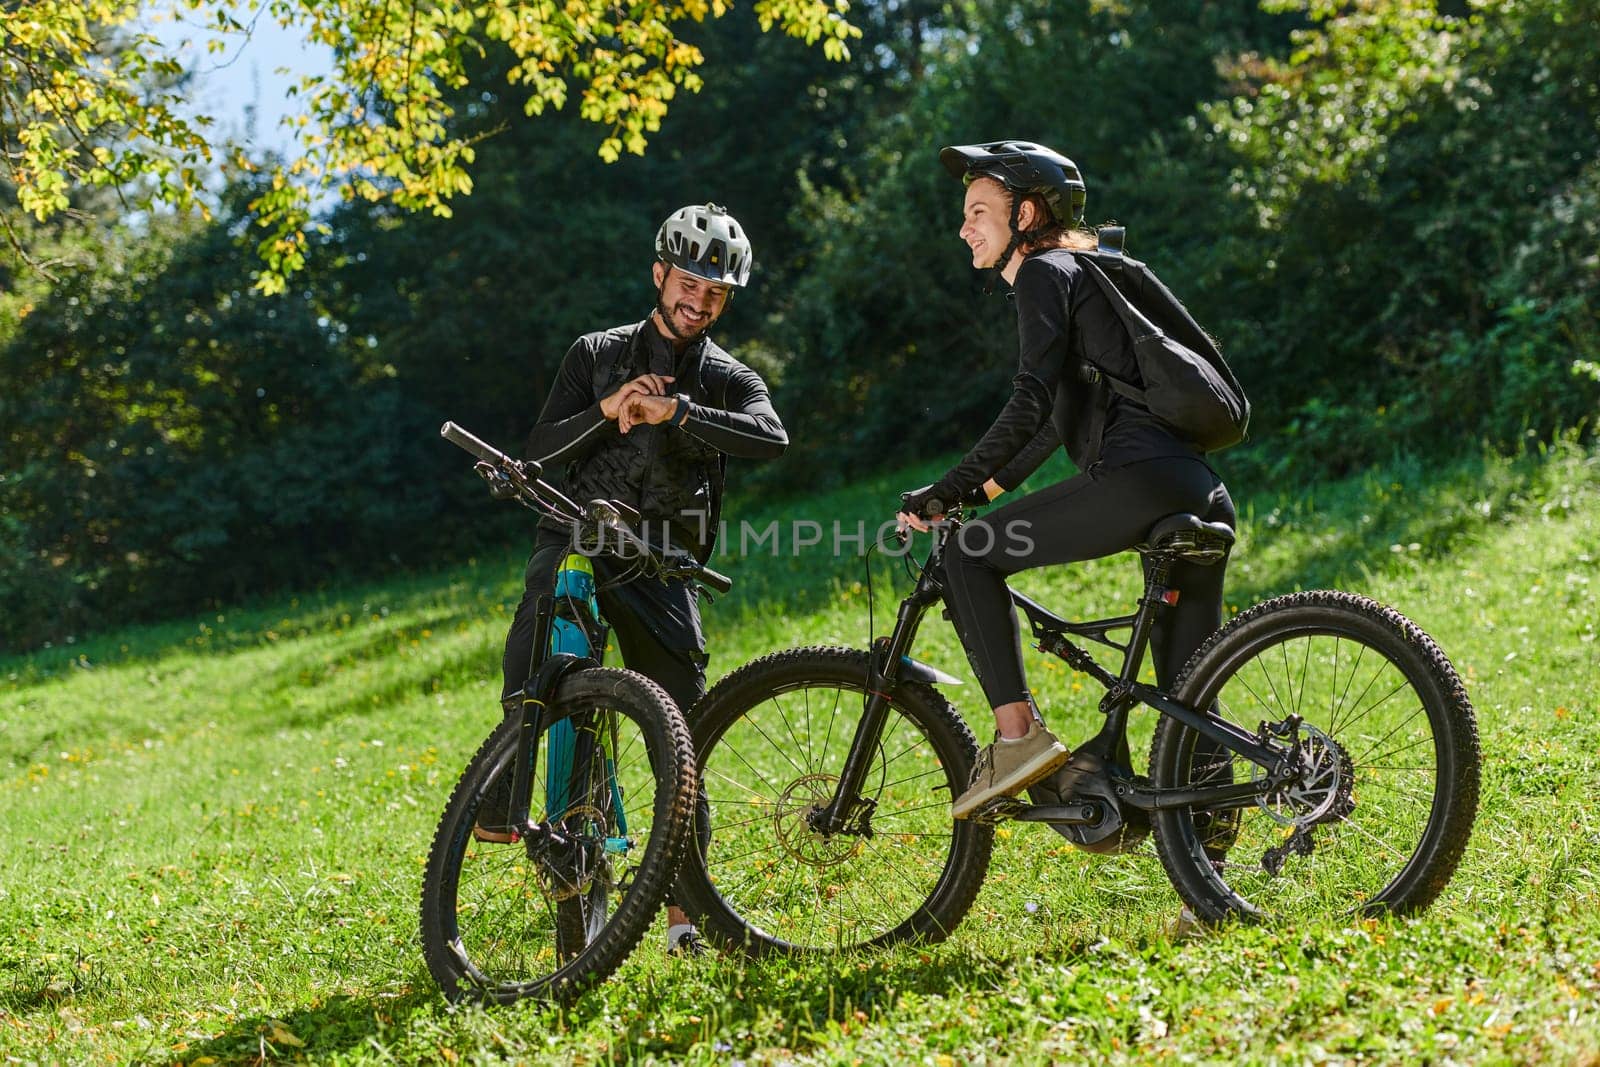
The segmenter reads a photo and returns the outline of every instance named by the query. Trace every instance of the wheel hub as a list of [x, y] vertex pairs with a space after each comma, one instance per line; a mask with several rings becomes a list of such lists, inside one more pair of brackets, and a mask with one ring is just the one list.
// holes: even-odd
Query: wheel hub
[[[1257, 803], [1270, 818], [1283, 825], [1302, 829], [1321, 823], [1343, 818], [1354, 810], [1353, 789], [1353, 766], [1344, 749], [1325, 732], [1302, 723], [1297, 726], [1295, 742], [1300, 753], [1300, 773], [1286, 784], [1261, 796]], [[1257, 782], [1268, 774], [1264, 768], [1254, 767], [1252, 777]]]
[[861, 836], [825, 835], [813, 829], [810, 817], [828, 805], [838, 780], [837, 775], [813, 774], [794, 779], [778, 798], [774, 815], [774, 830], [779, 843], [789, 856], [808, 866], [820, 868], [830, 867], [844, 862], [858, 855], [865, 843]]
[[576, 844], [558, 854], [550, 853], [534, 864], [540, 882], [549, 898], [559, 902], [588, 892], [594, 881], [607, 867], [604, 855], [604, 838], [595, 833], [604, 834], [605, 815], [593, 805], [584, 804], [571, 807], [560, 821], [574, 837]]

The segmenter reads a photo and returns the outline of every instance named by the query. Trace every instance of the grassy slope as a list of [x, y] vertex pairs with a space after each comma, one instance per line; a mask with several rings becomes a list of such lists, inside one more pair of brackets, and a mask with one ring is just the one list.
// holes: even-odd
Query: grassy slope
[[[414, 926], [419, 871], [434, 822], [455, 775], [495, 717], [499, 647], [521, 569], [512, 553], [431, 575], [108, 636], [0, 663], [0, 801], [7, 827], [0, 867], [0, 1054], [26, 1061], [236, 1062], [261, 1056], [335, 1061], [638, 1059], [1001, 1062], [1162, 1057], [1304, 1063], [1355, 1058], [1567, 1062], [1600, 1057], [1600, 708], [1594, 695], [1600, 676], [1600, 459], [1568, 455], [1516, 463], [1492, 460], [1437, 471], [1412, 463], [1313, 492], [1246, 497], [1230, 597], [1236, 607], [1288, 589], [1337, 584], [1397, 604], [1438, 639], [1466, 678], [1479, 712], [1486, 760], [1483, 808], [1465, 865], [1440, 903], [1419, 921], [1237, 931], [1175, 945], [1163, 933], [1177, 906], [1151, 850], [1106, 860], [1074, 852], [1046, 828], [1003, 829], [992, 874], [970, 920], [947, 946], [806, 964], [666, 963], [650, 943], [617, 977], [565, 1015], [534, 1005], [488, 1013], [446, 1011], [421, 967]], [[868, 632], [860, 561], [832, 558], [828, 524], [877, 518], [897, 479], [789, 506], [743, 512], [758, 528], [774, 518], [822, 521], [822, 549], [727, 562], [741, 587], [707, 612], [715, 676], [764, 651], [801, 642], [861, 642]], [[1024, 577], [1018, 584], [1064, 612], [1111, 614], [1129, 603], [1136, 571], [1125, 558]], [[1089, 732], [1093, 703], [1070, 675], [1028, 658], [1050, 720], [1070, 739]], [[970, 678], [948, 627], [928, 626], [921, 657]], [[893, 613], [889, 565], [875, 568], [879, 633]], [[987, 731], [971, 685], [953, 693], [981, 734]]]

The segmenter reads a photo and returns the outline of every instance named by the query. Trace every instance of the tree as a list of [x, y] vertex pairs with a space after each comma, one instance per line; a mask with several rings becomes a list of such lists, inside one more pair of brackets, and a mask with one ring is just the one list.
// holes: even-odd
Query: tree
[[[643, 0], [625, 5], [609, 0], [493, 0], [390, 3], [373, 0], [245, 0], [243, 9], [217, 0], [173, 0], [180, 10], [201, 14], [223, 35], [248, 32], [235, 14], [269, 17], [333, 51], [332, 73], [302, 78], [298, 91], [307, 108], [297, 123], [297, 156], [274, 164], [252, 211], [266, 232], [254, 285], [267, 293], [283, 291], [287, 276], [304, 267], [313, 201], [320, 193], [337, 188], [345, 198], [389, 202], [403, 210], [448, 215], [452, 198], [470, 193], [478, 141], [492, 130], [469, 138], [459, 132], [453, 100], [471, 88], [492, 91], [505, 85], [473, 85], [470, 75], [487, 49], [504, 47], [514, 57], [504, 81], [526, 89], [526, 116], [562, 107], [576, 91], [581, 116], [606, 128], [597, 150], [607, 160], [643, 151], [678, 90], [699, 91], [704, 57], [679, 31], [728, 11], [728, 0]], [[206, 211], [200, 195], [206, 170], [221, 151], [208, 135], [209, 118], [185, 119], [178, 105], [179, 64], [150, 33], [128, 32], [143, 6], [133, 0], [24, 0], [0, 5], [0, 164], [22, 207], [42, 221], [68, 209], [78, 186], [127, 189], [138, 206], [161, 204]], [[843, 59], [859, 31], [846, 20], [849, 0], [754, 0], [753, 13], [761, 25], [821, 46], [830, 58]], [[22, 230], [0, 222], [14, 251], [31, 261]], [[240, 152], [232, 161], [244, 169], [253, 166]]]

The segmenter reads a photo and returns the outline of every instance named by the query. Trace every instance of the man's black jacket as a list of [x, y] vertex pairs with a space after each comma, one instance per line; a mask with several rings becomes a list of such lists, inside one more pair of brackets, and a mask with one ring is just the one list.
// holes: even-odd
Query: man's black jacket
[[[647, 520], [668, 521], [675, 535], [704, 562], [713, 550], [718, 528], [727, 457], [774, 458], [785, 450], [788, 439], [760, 376], [705, 337], [688, 346], [680, 355], [648, 320], [581, 336], [568, 351], [528, 442], [528, 455], [553, 473], [565, 469], [565, 491], [580, 501], [598, 497], [621, 500], [636, 508]], [[688, 416], [682, 424], [634, 425], [626, 436], [602, 414], [599, 401], [644, 372], [674, 376], [670, 391], [689, 399]]]

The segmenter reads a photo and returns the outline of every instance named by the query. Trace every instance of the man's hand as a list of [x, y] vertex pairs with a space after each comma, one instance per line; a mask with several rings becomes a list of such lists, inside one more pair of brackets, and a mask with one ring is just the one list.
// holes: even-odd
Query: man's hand
[[672, 376], [649, 374], [643, 374], [625, 383], [614, 392], [600, 401], [600, 405], [603, 416], [609, 420], [618, 420], [625, 404], [634, 396], [662, 396], [666, 394], [668, 384], [676, 380]]
[[644, 395], [637, 394], [629, 397], [622, 407], [617, 420], [620, 432], [626, 434], [634, 425], [651, 425], [663, 423], [669, 420], [676, 414], [680, 400], [675, 396]]

